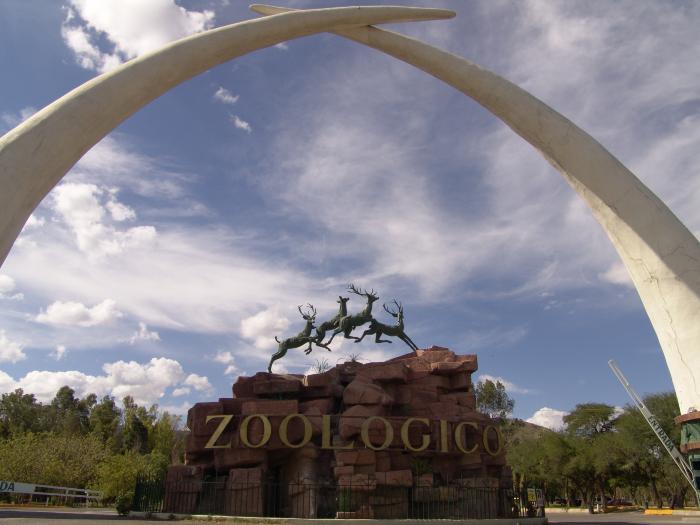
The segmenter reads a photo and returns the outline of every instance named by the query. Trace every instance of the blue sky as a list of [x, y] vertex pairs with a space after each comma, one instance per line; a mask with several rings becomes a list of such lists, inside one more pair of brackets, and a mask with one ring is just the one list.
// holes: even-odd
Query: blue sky
[[[0, 392], [21, 387], [46, 401], [65, 383], [82, 393], [126, 395], [182, 414], [192, 403], [229, 395], [234, 377], [263, 370], [275, 347], [274, 336], [289, 336], [303, 327], [295, 306], [311, 301], [323, 317], [331, 317], [347, 282], [378, 290], [383, 303], [398, 298], [405, 308], [407, 332], [419, 346], [438, 345], [479, 356], [479, 375], [503, 379], [516, 401], [515, 416], [553, 425], [577, 403], [595, 401], [624, 405], [627, 396], [606, 365], [614, 357], [640, 393], [673, 389], [658, 343], [637, 295], [606, 236], [568, 184], [532, 148], [470, 99], [411, 67], [333, 35], [318, 35], [265, 49], [213, 69], [181, 85], [135, 114], [88, 153], [41, 203], [0, 270]], [[519, 84], [588, 131], [643, 180], [696, 234], [700, 229], [700, 4], [693, 2], [482, 2], [431, 2], [458, 12], [455, 19], [391, 27], [467, 58]], [[186, 34], [255, 17], [243, 1], [67, 0], [63, 2], [6, 0], [0, 4], [0, 132], [8, 131], [29, 115], [99, 73]], [[332, 353], [291, 351], [282, 363], [286, 371], [303, 374], [321, 357], [334, 364], [357, 352], [367, 361], [407, 352], [400, 342], [384, 345], [340, 341]], [[299, 1], [282, 4], [302, 8], [327, 4]], [[361, 309], [362, 300], [352, 297], [349, 309]]]

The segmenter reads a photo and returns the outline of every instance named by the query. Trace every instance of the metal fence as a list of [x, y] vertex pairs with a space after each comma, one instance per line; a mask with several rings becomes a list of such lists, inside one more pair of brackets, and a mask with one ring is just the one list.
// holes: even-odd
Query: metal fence
[[510, 489], [468, 486], [468, 481], [456, 480], [440, 485], [401, 487], [377, 485], [375, 481], [352, 485], [339, 485], [335, 480], [325, 481], [298, 480], [284, 483], [274, 480], [263, 480], [241, 483], [231, 483], [224, 478], [193, 482], [167, 482], [163, 479], [138, 478], [133, 504], [133, 511], [240, 516], [322, 518], [432, 519], [479, 519], [524, 517], [532, 514], [533, 509], [527, 507], [527, 500]]

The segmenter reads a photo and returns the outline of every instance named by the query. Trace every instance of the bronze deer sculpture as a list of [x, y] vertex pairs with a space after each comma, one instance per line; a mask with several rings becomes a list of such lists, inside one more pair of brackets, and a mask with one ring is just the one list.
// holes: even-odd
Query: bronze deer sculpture
[[275, 335], [275, 339], [278, 343], [278, 350], [271, 358], [267, 371], [271, 373], [272, 364], [277, 360], [285, 356], [288, 350], [300, 347], [308, 343], [309, 347], [305, 351], [306, 355], [311, 352], [311, 344], [315, 341], [315, 337], [311, 336], [311, 332], [314, 327], [314, 323], [316, 315], [316, 309], [310, 304], [308, 304], [309, 312], [305, 314], [300, 304], [298, 307], [299, 312], [306, 321], [305, 328], [297, 335], [281, 341]]
[[352, 284], [348, 286], [348, 291], [357, 295], [361, 295], [367, 297], [367, 302], [365, 308], [359, 313], [352, 315], [346, 315], [339, 320], [338, 326], [333, 333], [326, 345], [330, 345], [336, 335], [343, 333], [345, 338], [357, 340], [358, 338], [351, 335], [352, 330], [369, 322], [372, 320], [372, 304], [380, 297], [372, 290], [369, 292], [357, 288]]
[[322, 323], [316, 327], [316, 337], [315, 344], [331, 351], [327, 344], [323, 344], [323, 340], [327, 331], [337, 328], [341, 319], [347, 315], [347, 303], [350, 299], [339, 296], [338, 302], [340, 306], [338, 314], [331, 319]]
[[413, 351], [418, 350], [417, 346], [404, 331], [404, 319], [403, 306], [395, 300], [392, 302], [397, 306], [397, 311], [393, 311], [388, 308], [385, 303], [383, 306], [385, 311], [395, 318], [397, 318], [397, 325], [388, 325], [381, 323], [375, 319], [370, 320], [370, 327], [354, 342], [358, 343], [366, 336], [376, 334], [375, 339], [375, 343], [393, 343], [389, 340], [381, 340], [382, 335], [397, 337], [407, 344]]

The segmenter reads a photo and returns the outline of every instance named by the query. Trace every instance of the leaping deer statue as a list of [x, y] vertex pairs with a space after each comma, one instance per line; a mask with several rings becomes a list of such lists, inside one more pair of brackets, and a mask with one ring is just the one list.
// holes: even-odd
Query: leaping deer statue
[[340, 304], [338, 314], [331, 319], [322, 323], [316, 327], [316, 339], [315, 344], [331, 351], [327, 344], [323, 344], [323, 340], [327, 331], [336, 329], [339, 325], [341, 319], [347, 315], [347, 303], [350, 299], [340, 296], [337, 302]]
[[314, 327], [314, 323], [316, 315], [316, 309], [310, 304], [308, 304], [309, 312], [304, 312], [300, 304], [298, 307], [299, 312], [306, 321], [305, 328], [297, 335], [281, 341], [275, 335], [275, 339], [278, 343], [278, 350], [271, 358], [268, 368], [268, 372], [271, 372], [272, 363], [277, 360], [285, 356], [288, 350], [300, 347], [308, 343], [308, 347], [305, 351], [306, 355], [311, 352], [311, 346], [316, 340], [315, 336], [311, 336], [311, 332]]
[[369, 322], [372, 320], [372, 304], [380, 297], [374, 293], [374, 289], [368, 292], [357, 288], [352, 284], [348, 286], [348, 291], [357, 295], [361, 295], [367, 297], [367, 302], [365, 308], [359, 313], [352, 315], [346, 315], [339, 320], [338, 326], [334, 331], [331, 337], [325, 345], [329, 345], [337, 334], [343, 333], [345, 338], [357, 340], [358, 338], [351, 335], [352, 330]]
[[376, 334], [375, 339], [375, 343], [393, 343], [389, 340], [381, 340], [382, 335], [397, 337], [407, 344], [413, 351], [418, 350], [417, 346], [404, 331], [404, 319], [403, 306], [395, 300], [392, 302], [397, 306], [397, 311], [393, 311], [388, 308], [386, 304], [383, 305], [385, 311], [395, 318], [397, 318], [397, 325], [388, 325], [381, 323], [375, 319], [370, 320], [370, 327], [354, 342], [358, 343], [366, 336]]

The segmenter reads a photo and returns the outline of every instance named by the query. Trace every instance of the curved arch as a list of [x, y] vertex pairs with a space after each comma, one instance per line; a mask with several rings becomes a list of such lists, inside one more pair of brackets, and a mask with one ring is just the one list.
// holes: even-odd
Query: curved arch
[[83, 84], [49, 105], [0, 138], [0, 265], [4, 261], [11, 247], [31, 213], [48, 193], [80, 158], [103, 137], [140, 108], [179, 84], [215, 66], [253, 51], [284, 41], [340, 27], [451, 18], [456, 15], [449, 10], [405, 7], [341, 7], [293, 12], [265, 18], [249, 20], [200, 33], [172, 43], [159, 50], [128, 62]]
[[[383, 52], [418, 68], [450, 85], [476, 101], [494, 114], [534, 147], [560, 172], [573, 188], [587, 203], [615, 247], [633, 281], [657, 335], [669, 369], [682, 413], [700, 409], [700, 265], [700, 242], [661, 200], [594, 138], [538, 99], [509, 81], [462, 58], [400, 34], [372, 27], [335, 30], [334, 33]], [[255, 5], [252, 10], [266, 15], [289, 11], [285, 8]]]
[[556, 167], [591, 208], [618, 251], [633, 280], [657, 334], [669, 368], [682, 412], [700, 407], [700, 394], [694, 371], [700, 372], [700, 275], [700, 243], [650, 190], [588, 134], [534, 97], [508, 81], [461, 58], [401, 35], [365, 26], [375, 23], [448, 18], [455, 15], [445, 10], [381, 7], [324, 9], [284, 13], [284, 9], [256, 5], [255, 10], [272, 16], [223, 27], [180, 40], [154, 53], [128, 63], [81, 86], [50, 105], [0, 139], [0, 262], [4, 260], [28, 216], [55, 184], [90, 147], [136, 110], [177, 84], [220, 63], [281, 41], [329, 30], [405, 61], [449, 84], [482, 104], [542, 153], [549, 162]]

